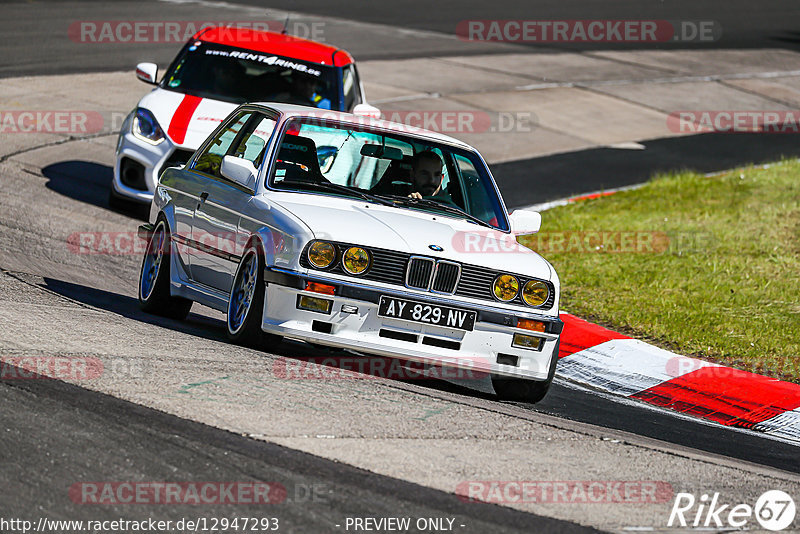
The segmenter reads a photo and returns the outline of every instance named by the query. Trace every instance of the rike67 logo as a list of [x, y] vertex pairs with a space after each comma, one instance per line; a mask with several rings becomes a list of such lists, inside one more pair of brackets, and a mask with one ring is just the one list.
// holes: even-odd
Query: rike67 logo
[[764, 530], [781, 531], [791, 526], [794, 521], [796, 513], [796, 505], [791, 496], [781, 490], [771, 490], [762, 494], [756, 501], [754, 506], [745, 503], [735, 504], [721, 502], [719, 493], [704, 494], [698, 499], [691, 493], [677, 493], [667, 526], [676, 527], [726, 528], [731, 527], [736, 529], [749, 528], [748, 523], [755, 519]]

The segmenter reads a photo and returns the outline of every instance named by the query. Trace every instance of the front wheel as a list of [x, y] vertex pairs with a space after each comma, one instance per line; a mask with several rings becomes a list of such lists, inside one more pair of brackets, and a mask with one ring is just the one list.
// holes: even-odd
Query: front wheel
[[237, 269], [228, 302], [227, 319], [227, 331], [229, 339], [235, 343], [255, 348], [260, 348], [277, 344], [280, 340], [279, 336], [264, 333], [261, 328], [264, 305], [266, 287], [263, 276], [264, 265], [263, 258], [256, 245], [251, 244], [246, 250]]
[[557, 362], [559, 358], [559, 351], [560, 339], [556, 344], [546, 380], [535, 380], [516, 378], [511, 378], [499, 375], [492, 375], [492, 384], [498, 396], [503, 400], [532, 403], [540, 402], [546, 395], [552, 383], [555, 373]]
[[179, 297], [175, 297], [170, 294], [170, 234], [165, 219], [159, 218], [152, 234], [149, 239], [143, 260], [140, 275], [138, 296], [141, 309], [148, 313], [181, 320], [186, 318], [192, 305], [192, 301]]

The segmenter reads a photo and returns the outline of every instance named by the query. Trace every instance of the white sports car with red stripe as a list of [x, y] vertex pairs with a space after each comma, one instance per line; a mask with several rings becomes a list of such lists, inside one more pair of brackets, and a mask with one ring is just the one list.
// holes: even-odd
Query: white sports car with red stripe
[[159, 82], [157, 68], [154, 63], [140, 63], [135, 70], [138, 78], [157, 87], [143, 98], [123, 123], [117, 145], [113, 179], [109, 202], [113, 205], [121, 198], [150, 203], [161, 172], [168, 167], [183, 165], [206, 138], [237, 105], [250, 101], [273, 101], [378, 116], [380, 111], [367, 104], [353, 58], [349, 53], [336, 47], [286, 35], [244, 28], [210, 27], [200, 31], [188, 41]]

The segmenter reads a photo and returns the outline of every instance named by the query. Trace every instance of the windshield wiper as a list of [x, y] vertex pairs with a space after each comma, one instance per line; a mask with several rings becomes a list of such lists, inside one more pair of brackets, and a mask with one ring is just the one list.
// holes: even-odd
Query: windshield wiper
[[455, 206], [439, 202], [429, 199], [419, 199], [411, 197], [405, 197], [397, 195], [381, 195], [381, 196], [391, 198], [394, 202], [399, 202], [405, 205], [421, 205], [438, 209], [455, 214], [477, 224], [494, 229], [495, 227], [489, 223], [470, 214]]
[[308, 186], [320, 190], [324, 190], [342, 193], [352, 196], [356, 196], [362, 199], [388, 206], [393, 206], [393, 203], [378, 197], [359, 190], [331, 182], [321, 182], [294, 180], [283, 180], [274, 184], [277, 188], [284, 184], [296, 187], [303, 187]]

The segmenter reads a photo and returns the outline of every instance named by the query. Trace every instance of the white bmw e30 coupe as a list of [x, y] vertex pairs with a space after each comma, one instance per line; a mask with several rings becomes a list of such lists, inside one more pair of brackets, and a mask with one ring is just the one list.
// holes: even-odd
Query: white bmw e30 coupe
[[158, 182], [151, 209], [150, 223], [139, 228], [147, 243], [139, 284], [139, 300], [144, 311], [184, 319], [194, 301], [226, 313], [228, 336], [235, 342], [267, 347], [285, 337], [359, 352], [445, 366], [467, 367], [488, 373], [499, 397], [537, 403], [546, 393], [554, 376], [563, 324], [558, 317], [559, 281], [554, 268], [540, 255], [518, 244], [514, 235], [538, 232], [542, 218], [535, 212], [517, 211], [509, 215], [485, 161], [473, 147], [441, 134], [355, 115], [285, 104], [243, 104], [232, 112], [181, 168], [167, 168]]

